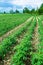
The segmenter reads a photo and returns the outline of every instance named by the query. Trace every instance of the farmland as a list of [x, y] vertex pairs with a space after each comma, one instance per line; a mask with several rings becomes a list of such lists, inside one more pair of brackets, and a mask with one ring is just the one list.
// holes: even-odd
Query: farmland
[[38, 16], [27, 14], [0, 14], [0, 65], [43, 65], [43, 15], [39, 15], [41, 16], [37, 15]]
[[5, 33], [9, 31], [17, 26], [18, 26], [22, 23], [26, 21], [26, 18], [27, 20], [29, 16], [27, 15], [29, 14], [25, 15], [21, 14], [23, 15], [18, 14], [16, 15], [17, 14], [13, 15], [9, 14], [10, 15], [6, 14], [8, 15], [4, 14], [2, 15], [0, 15], [0, 36], [1, 36]]

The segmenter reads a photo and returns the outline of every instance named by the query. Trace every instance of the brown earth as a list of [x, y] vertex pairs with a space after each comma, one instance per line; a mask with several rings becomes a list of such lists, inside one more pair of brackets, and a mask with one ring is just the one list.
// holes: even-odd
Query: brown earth
[[33, 36], [32, 40], [33, 38], [32, 43], [34, 50], [36, 50], [39, 43], [39, 38], [38, 27], [39, 27], [38, 24], [38, 19], [36, 17], [36, 26], [34, 30]]

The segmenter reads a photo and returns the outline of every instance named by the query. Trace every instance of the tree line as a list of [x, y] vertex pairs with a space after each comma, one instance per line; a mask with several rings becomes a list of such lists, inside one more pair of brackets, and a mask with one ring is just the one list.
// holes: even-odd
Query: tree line
[[[29, 10], [26, 6], [23, 10], [23, 13], [35, 14], [43, 14], [43, 5], [42, 3], [39, 9], [38, 7], [36, 11], [35, 9]], [[12, 14], [17, 13], [21, 13], [17, 10], [15, 10], [15, 12], [12, 10], [14, 9], [10, 10], [11, 15]], [[6, 13], [5, 10], [4, 13]]]

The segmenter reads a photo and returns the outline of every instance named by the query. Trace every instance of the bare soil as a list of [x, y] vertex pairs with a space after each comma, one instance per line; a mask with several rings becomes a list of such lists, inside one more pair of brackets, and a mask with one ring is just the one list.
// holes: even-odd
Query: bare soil
[[33, 38], [32, 43], [34, 50], [36, 50], [39, 43], [39, 38], [38, 27], [39, 27], [38, 24], [38, 19], [36, 17], [36, 25], [33, 35], [32, 40]]

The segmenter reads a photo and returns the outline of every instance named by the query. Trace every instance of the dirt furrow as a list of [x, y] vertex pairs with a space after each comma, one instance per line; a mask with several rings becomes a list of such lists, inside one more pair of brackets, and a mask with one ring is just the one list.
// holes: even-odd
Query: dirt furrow
[[38, 19], [36, 17], [36, 27], [35, 27], [33, 35], [32, 40], [33, 49], [36, 50], [37, 48], [38, 43], [39, 45], [39, 38], [38, 27], [39, 27], [38, 24]]
[[22, 24], [13, 29], [2, 36], [0, 38], [0, 42], [5, 38], [9, 36], [10, 34], [14, 32], [18, 29], [20, 28], [31, 20], [33, 17], [30, 17], [29, 19], [25, 21], [26, 22]]
[[41, 20], [39, 16], [38, 18], [40, 20]]

